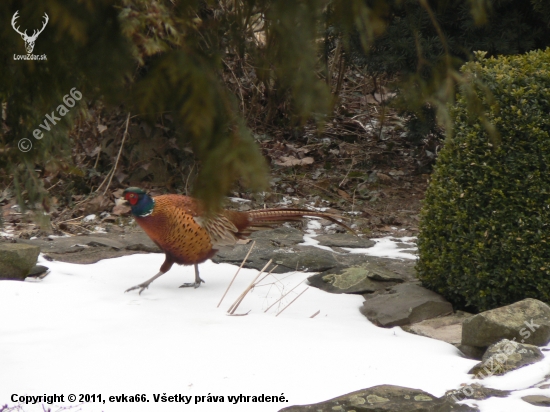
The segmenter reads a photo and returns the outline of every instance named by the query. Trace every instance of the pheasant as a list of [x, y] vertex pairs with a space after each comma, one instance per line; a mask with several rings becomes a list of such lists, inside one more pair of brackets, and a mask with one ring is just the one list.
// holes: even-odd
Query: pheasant
[[126, 292], [139, 289], [139, 295], [156, 279], [171, 269], [174, 263], [182, 265], [195, 265], [195, 283], [185, 283], [179, 287], [198, 287], [205, 281], [200, 278], [198, 264], [214, 256], [221, 246], [234, 245], [237, 240], [245, 238], [253, 232], [272, 227], [283, 222], [300, 220], [305, 216], [321, 217], [329, 220], [355, 233], [351, 228], [339, 221], [331, 214], [295, 208], [283, 208], [263, 209], [244, 212], [224, 210], [217, 214], [207, 216], [200, 202], [192, 197], [171, 194], [151, 197], [143, 190], [135, 187], [130, 187], [123, 192], [125, 200], [130, 204], [132, 214], [136, 221], [153, 241], [165, 254], [165, 260], [157, 274], [148, 280], [126, 290]]

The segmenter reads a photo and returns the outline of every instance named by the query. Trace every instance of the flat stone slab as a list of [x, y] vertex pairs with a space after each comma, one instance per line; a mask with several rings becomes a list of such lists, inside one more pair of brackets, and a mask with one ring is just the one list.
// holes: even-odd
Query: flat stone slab
[[483, 400], [492, 397], [504, 398], [510, 395], [512, 391], [501, 390], [485, 387], [477, 383], [472, 384], [463, 386], [459, 389], [454, 390], [450, 390], [445, 393], [445, 396], [449, 398], [449, 397], [456, 401], [463, 401], [467, 399]]
[[425, 320], [411, 325], [404, 325], [403, 329], [408, 332], [423, 336], [447, 342], [456, 346], [461, 343], [462, 331], [462, 324], [465, 319], [474, 315], [459, 311], [458, 312], [447, 316]]
[[412, 283], [406, 283], [392, 287], [388, 293], [378, 294], [366, 300], [360, 310], [370, 321], [379, 326], [387, 327], [400, 326], [420, 322], [424, 320], [452, 314], [453, 310], [452, 305], [441, 296], [434, 292]]
[[319, 235], [314, 238], [321, 245], [329, 247], [352, 248], [369, 248], [375, 246], [377, 243], [369, 239], [363, 238], [347, 233], [345, 234]]
[[503, 339], [497, 343], [490, 346], [484, 354], [481, 362], [473, 367], [468, 373], [474, 374], [477, 379], [482, 379], [494, 375], [503, 375], [509, 372], [520, 368], [527, 365], [541, 361], [544, 357], [541, 351], [537, 346], [519, 343], [507, 339]]
[[371, 293], [389, 288], [403, 281], [401, 276], [388, 269], [382, 265], [367, 260], [360, 265], [348, 267], [343, 267], [332, 269], [316, 275], [309, 277], [308, 281], [310, 285], [331, 293], [349, 293], [360, 294]]
[[330, 293], [365, 294], [388, 288], [395, 284], [395, 283], [373, 281], [364, 275], [364, 269], [360, 267], [352, 267], [348, 268], [336, 268], [335, 274], [317, 275], [308, 278], [308, 284]]
[[95, 263], [103, 259], [113, 258], [138, 253], [161, 253], [161, 251], [142, 230], [138, 230], [135, 232], [120, 234], [104, 234], [82, 235], [67, 237], [62, 237], [51, 239], [19, 239], [18, 242], [24, 244], [38, 246], [46, 259], [71, 263], [86, 264], [90, 264]]
[[428, 393], [418, 389], [414, 389], [391, 385], [380, 385], [374, 387], [357, 391], [316, 404], [296, 406], [291, 406], [280, 410], [279, 412], [348, 412], [371, 411], [382, 412], [386, 411], [390, 412], [475, 412], [480, 410], [466, 405], [457, 404], [451, 397], [446, 397], [438, 398]]
[[530, 395], [520, 398], [526, 402], [536, 406], [546, 407], [550, 407], [550, 397], [548, 397], [541, 395]]
[[37, 246], [20, 243], [0, 243], [0, 279], [21, 280], [25, 279], [35, 265], [41, 249]]
[[255, 242], [254, 247], [243, 267], [261, 270], [269, 260], [273, 259], [273, 265], [278, 265], [273, 272], [278, 273], [284, 273], [297, 270], [308, 272], [323, 272], [327, 270], [355, 265], [365, 261], [365, 256], [333, 252], [315, 247], [303, 245], [303, 232], [294, 228], [280, 227], [273, 230], [260, 231], [252, 234], [248, 243], [222, 249], [212, 258], [212, 262], [240, 265], [252, 246], [252, 242]]
[[464, 321], [462, 333], [462, 344], [480, 347], [487, 347], [503, 339], [507, 339], [538, 346], [546, 346], [550, 341], [550, 306], [538, 300], [529, 298], [510, 305], [483, 312], [476, 315]]

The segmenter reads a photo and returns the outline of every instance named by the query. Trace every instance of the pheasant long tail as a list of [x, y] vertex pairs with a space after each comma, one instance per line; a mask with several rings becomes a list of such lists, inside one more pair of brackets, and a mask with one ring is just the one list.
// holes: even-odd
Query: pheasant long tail
[[301, 220], [305, 217], [318, 217], [326, 219], [335, 223], [343, 227], [347, 230], [355, 234], [357, 233], [347, 225], [336, 218], [341, 218], [341, 216], [329, 213], [313, 211], [304, 209], [271, 208], [273, 209], [264, 209], [249, 211], [248, 213], [250, 220], [250, 226], [259, 228], [264, 227], [269, 227], [287, 221], [297, 221]]

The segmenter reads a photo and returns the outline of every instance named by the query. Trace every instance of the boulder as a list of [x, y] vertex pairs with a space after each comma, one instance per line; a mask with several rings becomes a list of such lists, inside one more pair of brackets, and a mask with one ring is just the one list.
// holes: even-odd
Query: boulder
[[408, 332], [427, 337], [447, 342], [456, 346], [460, 344], [462, 333], [462, 324], [465, 319], [473, 315], [458, 310], [457, 312], [448, 316], [430, 319], [411, 325], [407, 325], [403, 326], [403, 329]]
[[507, 339], [538, 346], [546, 346], [550, 341], [550, 306], [538, 300], [529, 298], [510, 305], [483, 312], [465, 320], [463, 324], [462, 335], [462, 344], [472, 346], [487, 347], [503, 339]]
[[370, 321], [377, 325], [385, 327], [401, 326], [418, 322], [429, 319], [447, 315], [453, 312], [452, 305], [439, 295], [434, 292], [412, 283], [406, 283], [392, 287], [388, 293], [376, 295], [366, 300], [360, 310]]
[[527, 365], [538, 362], [544, 358], [543, 354], [537, 346], [519, 343], [504, 339], [490, 346], [482, 357], [482, 361], [471, 369], [469, 373], [474, 374], [477, 379], [482, 379], [494, 375], [503, 375], [510, 371], [515, 370]]
[[0, 246], [0, 279], [24, 280], [36, 263], [40, 252], [40, 248], [36, 246], [19, 243], [2, 243]]
[[464, 356], [465, 357], [474, 360], [481, 360], [487, 348], [483, 347], [479, 347], [467, 345], [461, 343], [455, 346], [461, 351]]
[[330, 293], [355, 293], [360, 294], [367, 293], [371, 293], [388, 288], [397, 284], [396, 282], [378, 281], [370, 279], [373, 273], [372, 268], [368, 270], [368, 264], [356, 266], [335, 268], [319, 274], [311, 276], [307, 279], [310, 285]]
[[291, 406], [280, 410], [279, 412], [335, 412], [370, 411], [383, 412], [385, 411], [398, 412], [475, 412], [480, 410], [471, 406], [457, 404], [452, 398], [446, 397], [438, 398], [428, 393], [421, 390], [391, 385], [380, 385], [374, 387], [353, 392], [345, 395], [312, 405]]

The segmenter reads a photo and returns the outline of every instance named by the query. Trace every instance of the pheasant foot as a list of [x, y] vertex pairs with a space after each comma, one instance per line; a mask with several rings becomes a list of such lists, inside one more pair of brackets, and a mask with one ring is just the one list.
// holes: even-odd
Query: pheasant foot
[[148, 288], [149, 285], [146, 281], [145, 283], [134, 286], [126, 290], [125, 293], [133, 290], [140, 289], [139, 293], [140, 295], [143, 291], [144, 290]]
[[143, 291], [143, 290], [147, 289], [150, 284], [156, 279], [165, 273], [161, 271], [154, 276], [150, 279], [142, 283], [132, 287], [126, 290], [125, 293], [133, 290], [140, 289], [139, 293], [140, 295]]
[[205, 283], [205, 281], [200, 278], [199, 277], [199, 282], [196, 281], [191, 283], [185, 283], [180, 286], [179, 287], [179, 288], [192, 287], [196, 288], [200, 287], [201, 282], [202, 283]]
[[196, 264], [194, 265], [195, 271], [195, 282], [191, 283], [185, 283], [180, 286], [180, 288], [188, 287], [192, 287], [196, 288], [200, 287], [200, 284], [205, 282], [204, 280], [200, 278], [198, 266], [198, 264]]

